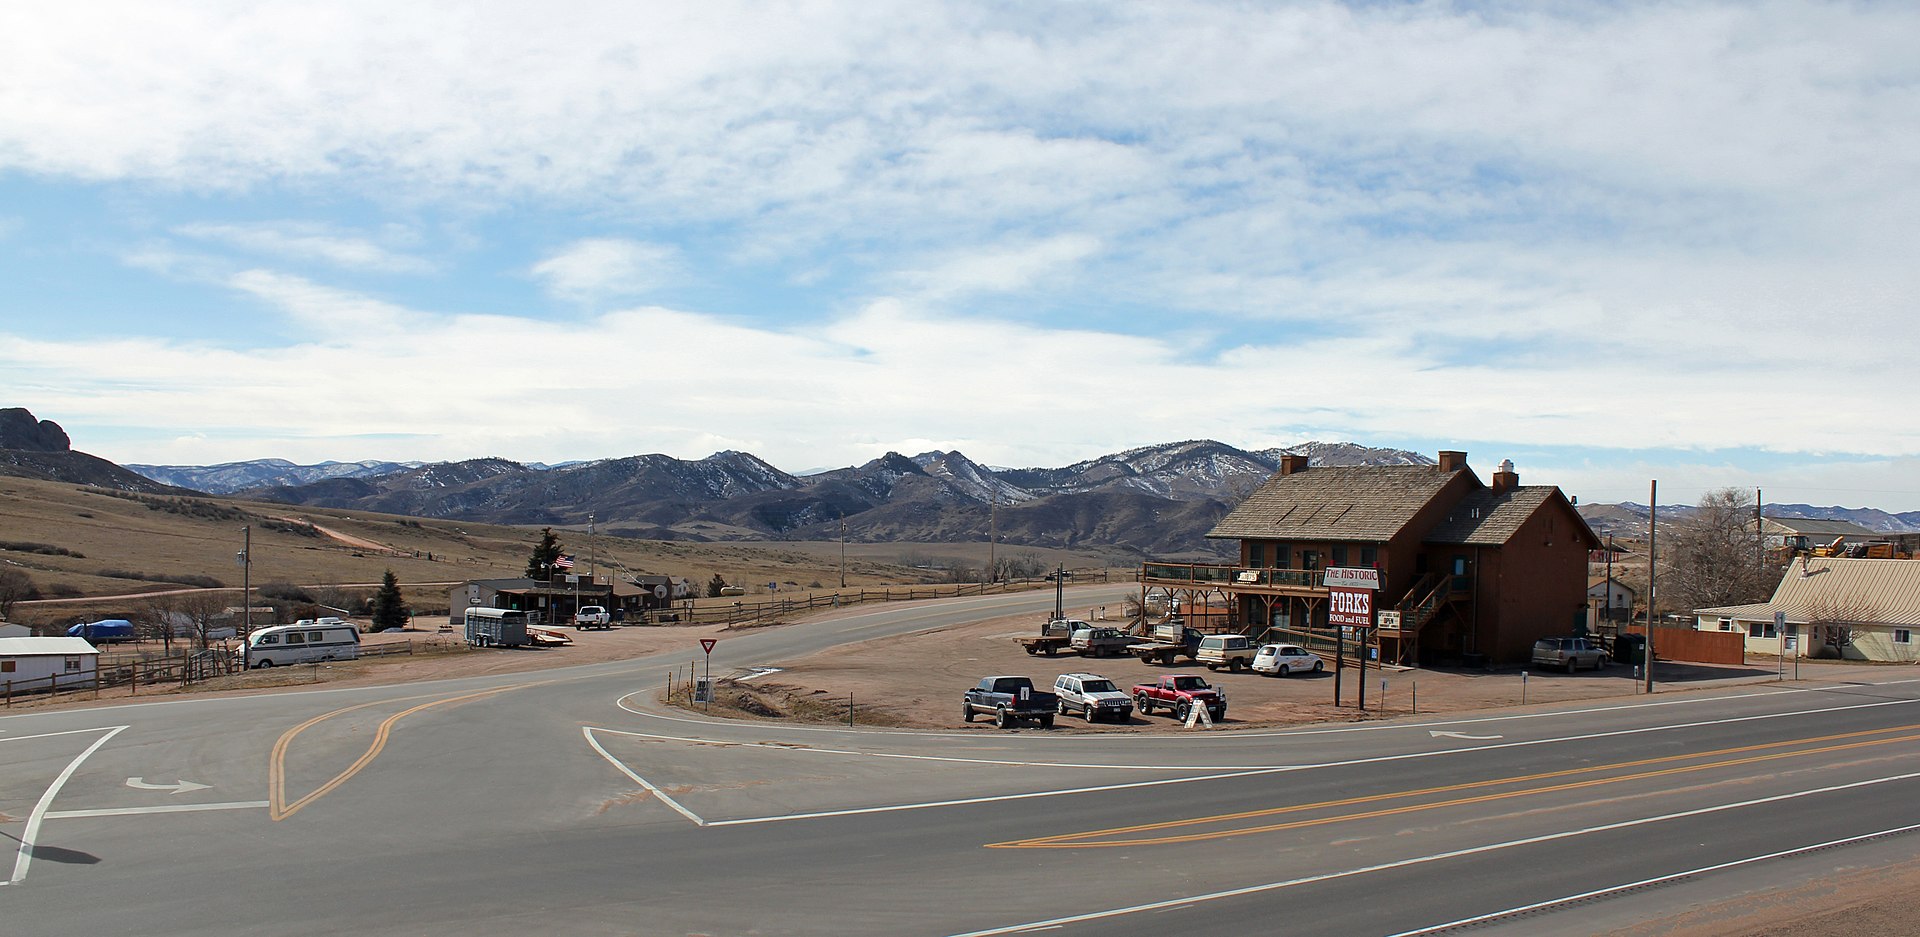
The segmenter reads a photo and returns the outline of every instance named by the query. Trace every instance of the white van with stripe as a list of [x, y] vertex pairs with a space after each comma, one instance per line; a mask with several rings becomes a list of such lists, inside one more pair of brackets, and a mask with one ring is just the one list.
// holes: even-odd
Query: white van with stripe
[[336, 660], [352, 660], [359, 656], [360, 643], [358, 629], [351, 623], [336, 618], [259, 628], [251, 633], [242, 647], [246, 668], [268, 667]]

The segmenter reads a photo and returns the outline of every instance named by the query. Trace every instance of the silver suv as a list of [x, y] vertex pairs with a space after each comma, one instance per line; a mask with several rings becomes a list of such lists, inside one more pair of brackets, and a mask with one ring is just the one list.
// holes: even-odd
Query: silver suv
[[1124, 723], [1130, 721], [1133, 705], [1127, 694], [1107, 678], [1092, 673], [1068, 673], [1055, 678], [1054, 692], [1058, 698], [1057, 713], [1063, 717], [1078, 710], [1089, 724], [1103, 717], [1112, 717], [1115, 721]]
[[1531, 661], [1533, 665], [1545, 667], [1561, 667], [1570, 673], [1579, 668], [1584, 661], [1588, 669], [1599, 670], [1607, 663], [1607, 653], [1598, 643], [1582, 637], [1555, 637], [1540, 639], [1534, 644]]

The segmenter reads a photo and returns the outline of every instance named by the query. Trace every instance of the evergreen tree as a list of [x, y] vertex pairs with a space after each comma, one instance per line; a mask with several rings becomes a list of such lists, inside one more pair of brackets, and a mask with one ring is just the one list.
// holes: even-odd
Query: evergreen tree
[[390, 569], [385, 572], [382, 584], [373, 598], [371, 615], [373, 630], [378, 631], [391, 627], [406, 627], [408, 615], [395, 574]]
[[527, 578], [545, 580], [550, 578], [555, 564], [562, 552], [558, 538], [550, 527], [542, 530], [541, 540], [533, 549], [525, 574]]
[[720, 573], [716, 573], [708, 583], [706, 593], [708, 597], [717, 597], [721, 595], [721, 591], [727, 584], [725, 579]]

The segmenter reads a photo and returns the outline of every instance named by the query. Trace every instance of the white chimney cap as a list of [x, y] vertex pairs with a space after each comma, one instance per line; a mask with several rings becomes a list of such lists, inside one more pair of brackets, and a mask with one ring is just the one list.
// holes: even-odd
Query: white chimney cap
[[1514, 473], [1514, 465], [1510, 459], [1505, 459], [1499, 464], [1498, 471], [1502, 473]]

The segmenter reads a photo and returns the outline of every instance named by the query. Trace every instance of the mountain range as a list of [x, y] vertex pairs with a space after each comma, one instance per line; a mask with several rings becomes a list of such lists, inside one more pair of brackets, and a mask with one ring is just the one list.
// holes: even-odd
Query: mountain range
[[[206, 466], [118, 465], [73, 451], [59, 426], [16, 409], [0, 411], [0, 472], [130, 490], [172, 492], [187, 490], [291, 504], [496, 523], [583, 526], [591, 521], [607, 533], [662, 540], [826, 540], [948, 542], [987, 540], [1048, 547], [1105, 547], [1149, 555], [1218, 554], [1225, 548], [1203, 536], [1233, 506], [1276, 470], [1281, 454], [1307, 454], [1311, 465], [1434, 464], [1424, 454], [1341, 442], [1311, 442], [1283, 449], [1245, 450], [1208, 439], [1135, 448], [1058, 468], [994, 468], [976, 462], [959, 452], [889, 453], [860, 465], [801, 475], [788, 473], [747, 452], [723, 451], [695, 461], [654, 454], [553, 465], [486, 458], [444, 463], [330, 462], [302, 466], [277, 458]], [[1771, 516], [1844, 519], [1881, 531], [1920, 529], [1920, 512], [1893, 514], [1871, 509], [1768, 504]], [[1580, 504], [1579, 509], [1598, 533], [1633, 538], [1645, 533], [1645, 506]], [[1682, 520], [1688, 509], [1662, 505], [1661, 519]]]

